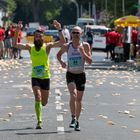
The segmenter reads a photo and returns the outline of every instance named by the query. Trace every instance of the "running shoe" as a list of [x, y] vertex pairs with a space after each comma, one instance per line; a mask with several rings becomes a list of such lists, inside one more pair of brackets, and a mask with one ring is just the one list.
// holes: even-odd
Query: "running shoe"
[[43, 122], [38, 122], [36, 128], [37, 129], [42, 129], [43, 128], [42, 123]]
[[80, 131], [79, 122], [77, 120], [75, 123], [75, 128], [74, 126], [75, 131]]
[[75, 128], [75, 124], [76, 120], [75, 118], [72, 118], [71, 122], [69, 126], [69, 127], [74, 128]]

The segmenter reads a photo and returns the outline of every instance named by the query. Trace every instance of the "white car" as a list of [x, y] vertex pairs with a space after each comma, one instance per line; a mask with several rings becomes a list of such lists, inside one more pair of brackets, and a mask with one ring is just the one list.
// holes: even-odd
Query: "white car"
[[81, 27], [83, 30], [84, 26], [89, 25], [95, 25], [96, 24], [95, 19], [91, 18], [78, 18], [76, 22], [76, 25]]

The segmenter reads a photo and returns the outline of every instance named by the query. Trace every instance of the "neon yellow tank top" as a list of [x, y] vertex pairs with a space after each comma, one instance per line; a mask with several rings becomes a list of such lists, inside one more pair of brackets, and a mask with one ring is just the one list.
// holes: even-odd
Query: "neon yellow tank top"
[[49, 59], [49, 57], [47, 53], [46, 52], [46, 47], [44, 44], [39, 51], [37, 51], [35, 50], [35, 46], [31, 47], [31, 53], [32, 69], [32, 78], [47, 79], [51, 78], [50, 77], [50, 71], [49, 62], [50, 64]]

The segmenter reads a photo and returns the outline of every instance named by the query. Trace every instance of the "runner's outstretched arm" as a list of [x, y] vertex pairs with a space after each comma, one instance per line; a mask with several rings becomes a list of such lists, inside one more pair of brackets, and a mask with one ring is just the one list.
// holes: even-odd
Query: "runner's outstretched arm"
[[48, 45], [47, 46], [51, 48], [60, 47], [65, 43], [66, 43], [65, 38], [62, 31], [61, 24], [56, 20], [54, 20], [53, 23], [54, 27], [58, 30], [60, 40], [55, 42], [48, 43]]
[[19, 22], [16, 28], [16, 31], [14, 36], [14, 40], [13, 47], [16, 48], [24, 50], [30, 50], [31, 46], [29, 45], [24, 44], [22, 43], [18, 43], [18, 35], [21, 25], [21, 23]]

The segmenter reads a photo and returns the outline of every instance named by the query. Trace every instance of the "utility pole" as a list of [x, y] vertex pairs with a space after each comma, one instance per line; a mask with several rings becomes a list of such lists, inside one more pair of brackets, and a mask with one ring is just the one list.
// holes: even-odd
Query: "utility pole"
[[[140, 25], [138, 28], [138, 45], [140, 45]], [[138, 16], [140, 13], [140, 0], [138, 0]]]
[[95, 20], [95, 24], [97, 21], [96, 11], [96, 7], [95, 3], [92, 3], [92, 18], [96, 19]]
[[140, 0], [138, 0], [138, 13], [140, 13]]
[[116, 20], [117, 14], [117, 5], [116, 0], [115, 0], [114, 7], [114, 17]]
[[122, 13], [124, 17], [125, 14], [125, 0], [122, 0]]
[[105, 18], [106, 16], [105, 21], [107, 25], [108, 19], [108, 5], [107, 7], [108, 2], [109, 1], [105, 0]]
[[108, 2], [109, 1], [105, 0], [105, 9], [107, 13], [108, 9], [108, 5], [107, 7]]
[[91, 18], [91, 2], [89, 2], [89, 9], [88, 7], [89, 11], [89, 18]]
[[79, 17], [79, 6], [77, 2], [75, 1], [77, 0], [71, 0], [75, 5], [76, 6], [77, 14], [77, 20]]
[[91, 8], [91, 2], [89, 2], [88, 4], [89, 14], [90, 19], [92, 17]]
[[80, 6], [80, 16], [83, 17], [83, 7], [81, 3]]

